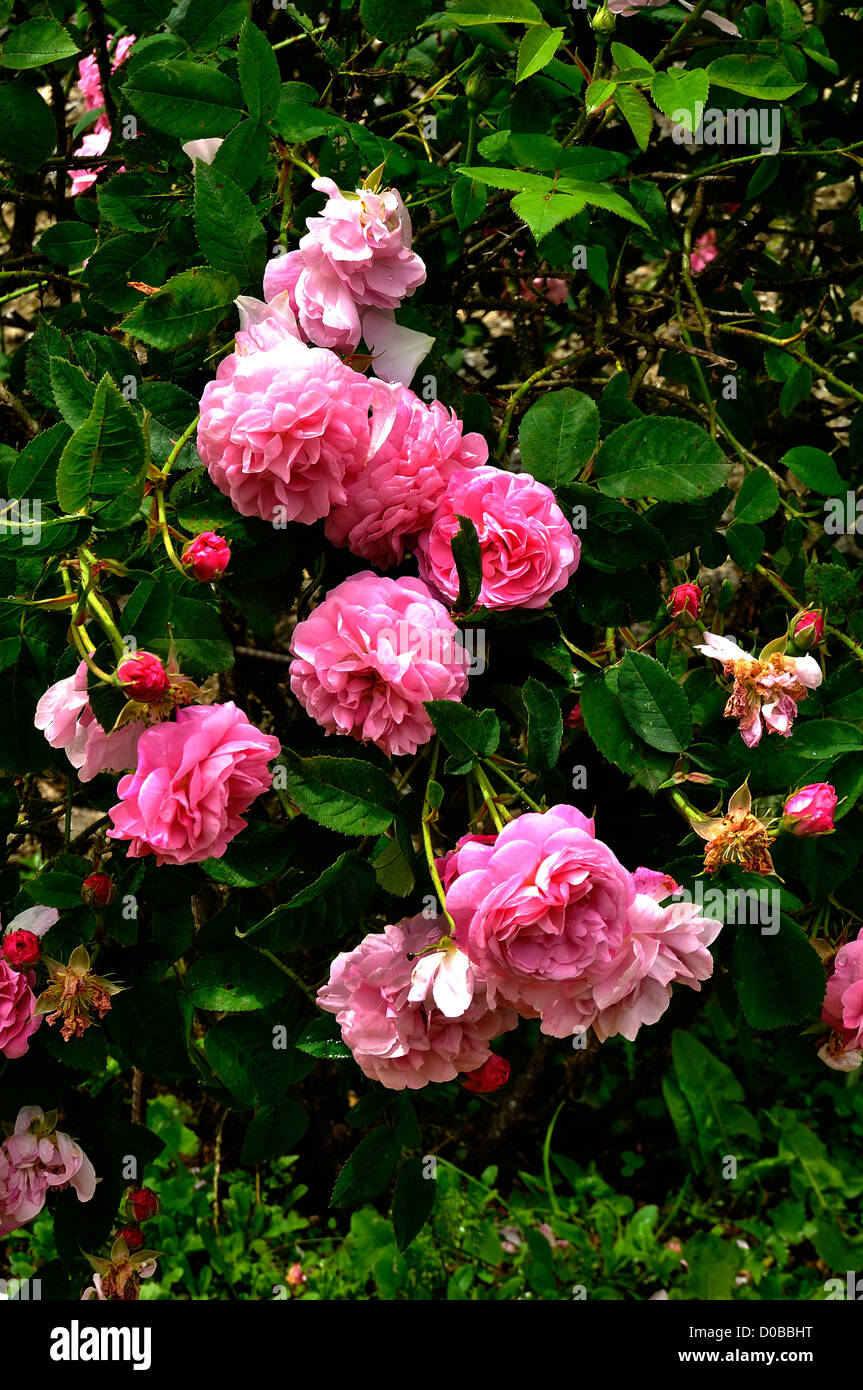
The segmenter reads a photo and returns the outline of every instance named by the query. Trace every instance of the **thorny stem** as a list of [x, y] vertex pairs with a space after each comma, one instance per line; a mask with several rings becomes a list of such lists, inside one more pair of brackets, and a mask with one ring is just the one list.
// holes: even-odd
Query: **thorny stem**
[[94, 556], [82, 546], [78, 551], [83, 585], [83, 598], [108, 638], [118, 658], [122, 658], [127, 652], [121, 636], [108, 609], [94, 590], [94, 582], [93, 567], [96, 562]]
[[449, 925], [451, 933], [455, 931], [455, 924], [446, 907], [445, 892], [436, 865], [431, 839], [430, 823], [436, 812], [430, 803], [429, 792], [431, 784], [435, 781], [440, 749], [439, 739], [435, 739], [432, 752], [422, 814], [422, 832], [425, 855], [430, 875], [444, 916]]
[[483, 793], [488, 811], [499, 834], [504, 828], [504, 822], [501, 817], [495, 791], [488, 778], [478, 763], [473, 770], [476, 779]]
[[195, 432], [200, 420], [200, 415], [197, 415], [175, 443], [172, 448], [161, 471], [163, 476], [167, 476], [170, 472], [176, 461], [182, 449]]
[[173, 566], [188, 580], [189, 576], [176, 552], [171, 537], [167, 519], [164, 493], [161, 487], [157, 492], [156, 500], [157, 506], [157, 516], [158, 524], [167, 555]]

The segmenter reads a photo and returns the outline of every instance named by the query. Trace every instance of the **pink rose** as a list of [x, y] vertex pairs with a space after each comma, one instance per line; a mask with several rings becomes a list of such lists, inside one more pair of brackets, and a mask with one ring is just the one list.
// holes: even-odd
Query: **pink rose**
[[667, 601], [667, 608], [672, 616], [697, 617], [702, 600], [702, 592], [698, 585], [691, 583], [686, 583], [675, 586], [672, 590]]
[[350, 353], [355, 350], [361, 337], [360, 306], [392, 311], [427, 278], [423, 262], [410, 248], [412, 231], [409, 216], [399, 194], [391, 189], [376, 193], [363, 188], [352, 194], [342, 193], [331, 179], [320, 177], [313, 181], [314, 188], [329, 195], [321, 216], [307, 219], [307, 230], [296, 251], [279, 256], [268, 264], [264, 277], [264, 294], [267, 299], [288, 291], [304, 337], [319, 346]]
[[722, 928], [721, 921], [700, 917], [693, 903], [675, 903], [662, 909], [653, 895], [637, 894], [630, 909], [627, 932], [621, 947], [592, 983], [592, 1001], [598, 1011], [591, 1023], [600, 1042], [619, 1034], [633, 1041], [642, 1025], [656, 1023], [670, 1004], [673, 984], [679, 982], [699, 991], [701, 982], [712, 976], [713, 960], [707, 949]]
[[[19, 1112], [12, 1135], [5, 1142], [0, 1151], [0, 1235], [17, 1228], [34, 1218], [44, 1206], [48, 1188], [74, 1188], [79, 1201], [90, 1201], [95, 1191], [96, 1177], [92, 1164], [83, 1151], [68, 1134], [52, 1128], [41, 1107], [28, 1105]], [[7, 1163], [6, 1194], [4, 1199], [3, 1157]]]
[[168, 674], [159, 658], [147, 652], [138, 651], [121, 661], [118, 667], [117, 674], [124, 687], [124, 693], [132, 700], [144, 703], [159, 699], [170, 689], [170, 684]]
[[7, 1059], [17, 1059], [28, 1051], [30, 1038], [41, 1025], [41, 1016], [34, 1016], [35, 998], [26, 974], [12, 967], [4, 956], [0, 954], [0, 1051]]
[[14, 968], [20, 971], [37, 963], [41, 955], [41, 949], [38, 938], [31, 932], [24, 929], [17, 929], [6, 934], [2, 943], [2, 954], [7, 962]]
[[590, 1022], [589, 981], [605, 970], [622, 945], [635, 895], [632, 878], [607, 845], [595, 838], [592, 822], [570, 805], [558, 805], [541, 814], [526, 813], [503, 828], [491, 846], [472, 840], [462, 842], [448, 868], [447, 907], [455, 923], [455, 941], [486, 979], [490, 1004], [499, 996], [527, 1016], [541, 1016], [543, 1032], [563, 1038]]
[[343, 482], [348, 469], [361, 469], [370, 445], [369, 413], [374, 397], [372, 384], [325, 349], [308, 347], [287, 335], [270, 348], [227, 356], [203, 391], [197, 437], [198, 451], [217, 487], [228, 496], [238, 512], [270, 521], [314, 522], [347, 500]]
[[763, 729], [789, 738], [796, 717], [798, 704], [806, 698], [808, 690], [819, 688], [823, 678], [820, 666], [811, 656], [791, 657], [775, 652], [766, 662], [746, 653], [731, 639], [707, 631], [702, 645], [696, 645], [695, 650], [723, 663], [724, 675], [734, 678], [734, 687], [725, 708], [725, 716], [738, 718], [741, 737], [748, 748], [755, 747], [761, 740]]
[[835, 956], [833, 972], [828, 980], [821, 1018], [842, 1035], [846, 1050], [863, 1050], [863, 931], [855, 940], [841, 947]]
[[[78, 86], [83, 96], [86, 109], [91, 110], [104, 106], [104, 94], [102, 90], [97, 58], [93, 55], [89, 55], [78, 63]], [[110, 52], [111, 70], [115, 70], [122, 64], [136, 40], [136, 36], [132, 35], [121, 37], [111, 51], [114, 36], [109, 34], [107, 40]]]
[[202, 532], [183, 549], [182, 562], [198, 582], [211, 582], [224, 573], [230, 561], [231, 553], [230, 548], [224, 538], [212, 532]]
[[718, 255], [718, 249], [716, 244], [717, 236], [715, 229], [709, 229], [697, 238], [690, 257], [690, 264], [692, 272], [697, 274], [703, 271]]
[[[110, 143], [111, 131], [106, 120], [103, 126], [100, 119], [95, 129], [84, 136], [74, 153], [74, 157], [89, 158], [103, 154]], [[88, 167], [81, 167], [70, 170], [70, 193], [73, 198], [80, 196], [96, 183], [98, 175], [105, 166], [92, 164]], [[122, 168], [116, 172], [123, 172]]]
[[375, 744], [389, 756], [412, 754], [432, 737], [433, 727], [422, 703], [431, 700], [460, 700], [467, 686], [467, 658], [451, 618], [418, 578], [392, 580], [364, 571], [342, 582], [294, 631], [290, 647], [295, 657], [290, 669], [291, 690], [306, 710], [328, 733], [340, 733]]
[[491, 466], [459, 470], [452, 474], [435, 511], [430, 529], [418, 538], [418, 556], [421, 575], [431, 587], [453, 602], [459, 592], [459, 580], [451, 544], [459, 529], [460, 515], [474, 523], [480, 544], [483, 576], [477, 604], [499, 610], [543, 608], [554, 593], [564, 588], [579, 564], [581, 543], [557, 503], [551, 490], [527, 474], [512, 474]]
[[79, 779], [85, 783], [104, 771], [121, 771], [135, 765], [138, 740], [146, 727], [141, 721], [132, 720], [112, 732], [104, 731], [89, 706], [87, 694], [87, 665], [82, 660], [75, 675], [53, 684], [39, 700], [34, 721], [35, 727], [43, 732], [51, 747], [64, 749], [71, 765], [78, 770]]
[[131, 841], [126, 853], [133, 858], [155, 853], [157, 864], [187, 864], [222, 855], [230, 841], [246, 826], [243, 816], [254, 800], [271, 786], [272, 778], [266, 764], [280, 753], [280, 741], [257, 730], [232, 701], [211, 707], [193, 706], [178, 709], [175, 721], [148, 728], [139, 740], [136, 771], [121, 779], [117, 787], [120, 803], [108, 811], [113, 824], [108, 838]]
[[410, 1000], [413, 964], [410, 958], [440, 939], [440, 926], [420, 915], [366, 936], [353, 951], [340, 953], [332, 963], [329, 981], [318, 993], [318, 1006], [336, 1015], [344, 1040], [364, 1074], [393, 1090], [418, 1089], [430, 1083], [454, 1080], [460, 1072], [472, 1072], [490, 1060], [489, 1041], [516, 1026], [516, 1014], [508, 1009], [489, 1009], [483, 987], [479, 985], [467, 1010], [458, 1018], [447, 1017], [429, 1000]]
[[797, 836], [816, 836], [831, 833], [834, 828], [834, 814], [838, 801], [836, 792], [832, 784], [808, 784], [787, 798], [783, 809], [782, 828]]
[[486, 462], [489, 447], [479, 433], [463, 434], [462, 422], [437, 400], [426, 406], [414, 393], [405, 388], [398, 393], [390, 429], [367, 462], [357, 459], [346, 471], [344, 501], [330, 512], [325, 527], [327, 538], [336, 546], [346, 546], [356, 555], [383, 569], [402, 562], [406, 551], [413, 550], [422, 531], [428, 527], [450, 477], [458, 470], [469, 469]]

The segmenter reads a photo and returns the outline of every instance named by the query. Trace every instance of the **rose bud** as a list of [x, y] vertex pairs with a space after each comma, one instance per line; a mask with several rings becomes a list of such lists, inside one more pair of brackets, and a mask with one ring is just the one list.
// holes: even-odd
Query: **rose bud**
[[160, 1208], [160, 1202], [155, 1192], [145, 1186], [131, 1192], [128, 1197], [128, 1202], [136, 1222], [142, 1222], [155, 1216]]
[[116, 896], [116, 888], [110, 876], [101, 872], [95, 872], [83, 880], [81, 890], [81, 897], [84, 904], [90, 906], [106, 906], [112, 902]]
[[2, 944], [2, 954], [10, 965], [18, 969], [26, 968], [34, 964], [40, 959], [41, 949], [38, 937], [33, 932], [23, 929], [9, 931]]
[[816, 646], [823, 640], [825, 626], [823, 614], [817, 610], [808, 610], [801, 613], [792, 621], [791, 630], [792, 641], [796, 647], [805, 650], [810, 650]]
[[834, 829], [834, 814], [838, 799], [834, 787], [829, 784], [808, 784], [787, 798], [783, 810], [781, 828], [799, 837], [817, 836], [831, 833]]
[[574, 705], [564, 720], [564, 727], [572, 729], [579, 730], [584, 728], [584, 719], [581, 707], [581, 703], [579, 699]]
[[672, 616], [678, 616], [682, 615], [695, 619], [698, 614], [702, 599], [702, 591], [696, 584], [686, 583], [675, 586], [672, 590], [667, 601], [667, 607]]
[[170, 682], [168, 674], [159, 658], [147, 652], [138, 652], [120, 662], [117, 674], [129, 698], [139, 702], [146, 703], [160, 699], [169, 690]]
[[127, 1224], [116, 1234], [124, 1239], [129, 1251], [131, 1252], [141, 1247], [144, 1243], [144, 1234], [138, 1225], [132, 1224]]
[[287, 1274], [286, 1279], [287, 1284], [292, 1288], [299, 1287], [307, 1282], [307, 1277], [303, 1271], [300, 1263], [294, 1263], [290, 1268]]
[[205, 532], [200, 534], [185, 547], [182, 554], [182, 563], [199, 582], [211, 582], [222, 575], [230, 562], [231, 552], [225, 539], [213, 532]]
[[493, 1092], [499, 1089], [507, 1083], [510, 1077], [511, 1069], [509, 1062], [499, 1054], [493, 1054], [482, 1066], [468, 1074], [462, 1081], [463, 1088], [473, 1093], [480, 1094]]

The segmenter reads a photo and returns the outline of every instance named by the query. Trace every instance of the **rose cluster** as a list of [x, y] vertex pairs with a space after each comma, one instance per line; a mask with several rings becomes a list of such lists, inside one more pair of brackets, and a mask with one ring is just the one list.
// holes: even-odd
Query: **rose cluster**
[[[393, 311], [425, 280], [425, 266], [411, 247], [411, 220], [397, 190], [341, 192], [330, 179], [318, 178], [312, 186], [328, 195], [321, 217], [311, 217], [299, 249], [271, 260], [264, 277], [265, 302], [242, 297], [235, 351], [223, 360], [202, 396], [196, 445], [213, 481], [241, 513], [281, 524], [323, 520], [327, 539], [383, 571], [416, 554], [421, 578], [379, 579], [368, 569], [335, 587], [294, 633], [291, 684], [296, 697], [325, 730], [372, 742], [391, 756], [415, 751], [433, 732], [421, 703], [429, 699], [460, 699], [466, 688], [465, 660], [448, 609], [455, 607], [461, 587], [452, 544], [465, 517], [477, 531], [483, 573], [476, 604], [487, 610], [540, 609], [566, 585], [580, 562], [580, 542], [549, 488], [525, 473], [516, 475], [488, 465], [488, 444], [439, 401], [424, 402], [406, 385], [432, 340], [396, 325]], [[366, 376], [336, 354], [354, 351], [362, 337], [370, 348], [378, 378]]]
[[20, 1110], [11, 1135], [0, 1145], [0, 1235], [7, 1234], [34, 1219], [44, 1207], [49, 1189], [74, 1188], [79, 1201], [88, 1202], [94, 1194], [97, 1180], [92, 1164], [78, 1144], [66, 1133], [58, 1129], [56, 1112], [46, 1114], [39, 1106], [26, 1106]]
[[722, 927], [718, 921], [702, 917], [691, 902], [661, 903], [678, 891], [674, 880], [646, 868], [630, 873], [595, 832], [594, 823], [570, 805], [557, 805], [542, 813], [527, 813], [510, 822], [496, 836], [467, 834], [439, 864], [453, 936], [441, 939], [439, 926], [419, 916], [368, 936], [352, 951], [338, 955], [317, 1002], [337, 1017], [345, 1041], [365, 1074], [393, 1089], [414, 1088], [478, 1070], [490, 1061], [489, 1041], [515, 1026], [517, 1018], [539, 1018], [542, 1032], [558, 1038], [583, 1034], [592, 1027], [600, 1042], [619, 1034], [633, 1041], [642, 1025], [655, 1023], [667, 1009], [675, 982], [697, 990], [713, 971], [709, 947]]

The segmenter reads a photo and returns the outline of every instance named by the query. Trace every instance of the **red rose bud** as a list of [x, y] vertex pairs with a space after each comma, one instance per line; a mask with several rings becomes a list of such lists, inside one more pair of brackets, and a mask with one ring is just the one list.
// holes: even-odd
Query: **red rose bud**
[[668, 609], [672, 616], [684, 615], [696, 619], [700, 608], [702, 597], [702, 591], [696, 584], [686, 583], [674, 587], [669, 596], [667, 603]]
[[82, 902], [89, 906], [105, 906], [111, 903], [116, 895], [115, 885], [109, 875], [99, 872], [95, 872], [83, 880], [81, 891]]
[[143, 1187], [133, 1191], [129, 1194], [128, 1201], [136, 1222], [142, 1222], [155, 1216], [160, 1208], [159, 1198], [150, 1188]]
[[584, 719], [581, 707], [581, 702], [578, 700], [564, 720], [565, 727], [577, 730], [584, 728]]
[[834, 787], [829, 784], [809, 784], [787, 798], [783, 810], [781, 828], [799, 837], [811, 837], [831, 833], [834, 828], [834, 814], [838, 799]]
[[467, 1075], [462, 1081], [463, 1088], [473, 1093], [481, 1094], [493, 1092], [499, 1089], [507, 1083], [510, 1077], [511, 1069], [509, 1062], [499, 1054], [493, 1054], [481, 1067]]
[[182, 562], [198, 582], [211, 582], [222, 575], [230, 562], [231, 552], [227, 542], [216, 533], [206, 532], [200, 534], [184, 548], [182, 555]]
[[128, 1224], [121, 1229], [117, 1234], [124, 1239], [129, 1251], [131, 1252], [143, 1246], [144, 1242], [144, 1234], [138, 1225]]
[[170, 689], [170, 680], [168, 674], [159, 658], [146, 652], [139, 652], [123, 660], [118, 667], [118, 676], [129, 698], [139, 702], [146, 703], [160, 699]]
[[15, 968], [20, 969], [31, 966], [39, 960], [41, 953], [40, 941], [35, 934], [25, 929], [11, 931], [5, 938], [2, 945], [2, 953], [8, 963]]
[[801, 613], [793, 620], [791, 630], [792, 639], [796, 647], [805, 650], [809, 650], [820, 644], [824, 636], [825, 625], [823, 614], [817, 610], [808, 610]]
[[307, 1282], [307, 1277], [303, 1271], [300, 1263], [294, 1263], [290, 1268], [287, 1274], [286, 1279], [288, 1285], [293, 1288], [299, 1287]]

